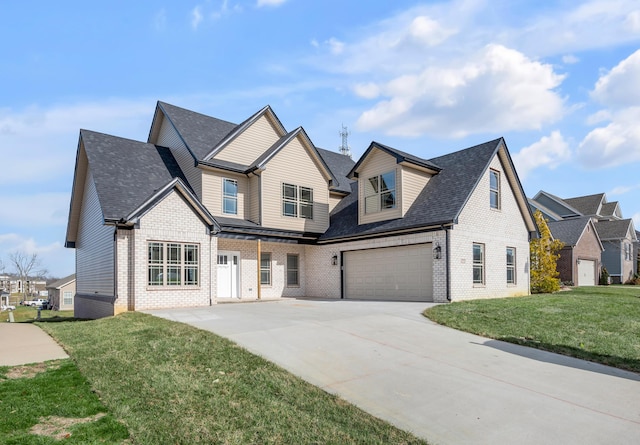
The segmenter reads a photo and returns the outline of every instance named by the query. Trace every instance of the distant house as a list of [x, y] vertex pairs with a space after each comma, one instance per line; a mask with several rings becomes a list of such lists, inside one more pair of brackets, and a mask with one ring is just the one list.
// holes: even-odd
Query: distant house
[[54, 310], [73, 310], [76, 291], [76, 278], [75, 273], [66, 277], [49, 284], [47, 286], [49, 301]]
[[[632, 219], [624, 219], [618, 202], [608, 202], [604, 193], [563, 199], [544, 191], [540, 191], [534, 198], [528, 201], [533, 210], [540, 210], [548, 221], [553, 235], [565, 243], [572, 244], [574, 237], [563, 239], [569, 233], [576, 234], [570, 230], [563, 230], [563, 226], [577, 230], [578, 226], [589, 227], [582, 222], [562, 223], [566, 221], [591, 219], [598, 236], [601, 250], [600, 259], [601, 266], [606, 267], [613, 283], [623, 283], [634, 276], [638, 272], [637, 255], [634, 257], [634, 248], [637, 249], [638, 237], [636, 233]], [[597, 249], [595, 241], [591, 240], [589, 252], [583, 251], [582, 255], [594, 256]], [[572, 276], [576, 276], [579, 258], [574, 258], [572, 264], [573, 271]], [[586, 267], [583, 262], [582, 271], [586, 273]], [[590, 277], [585, 276], [586, 280], [590, 281]], [[593, 263], [587, 263], [590, 268]]]
[[97, 318], [132, 310], [201, 306], [234, 299], [252, 300], [302, 296], [309, 297], [382, 300], [447, 301], [529, 294], [529, 238], [538, 232], [506, 145], [502, 138], [431, 159], [424, 159], [374, 141], [356, 163], [346, 155], [317, 148], [302, 127], [288, 131], [268, 105], [238, 125], [158, 101], [147, 143], [85, 130], [80, 132], [65, 246], [75, 249], [77, 286], [74, 311], [79, 318]]

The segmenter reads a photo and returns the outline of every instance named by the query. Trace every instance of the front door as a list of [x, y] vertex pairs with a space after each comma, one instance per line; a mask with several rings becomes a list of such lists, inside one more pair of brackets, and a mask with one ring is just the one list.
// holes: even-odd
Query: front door
[[217, 298], [239, 298], [239, 252], [219, 251], [217, 258]]

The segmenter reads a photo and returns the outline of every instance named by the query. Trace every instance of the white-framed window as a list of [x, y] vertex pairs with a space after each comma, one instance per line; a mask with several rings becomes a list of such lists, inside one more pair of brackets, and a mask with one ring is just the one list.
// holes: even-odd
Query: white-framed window
[[490, 207], [493, 209], [500, 209], [501, 204], [500, 201], [500, 173], [495, 170], [490, 170]]
[[199, 286], [199, 245], [195, 244], [169, 242], [148, 242], [148, 286]]
[[506, 247], [506, 278], [507, 284], [516, 284], [516, 249], [512, 247]]
[[261, 252], [260, 265], [260, 285], [271, 285], [271, 253], [265, 252]]
[[295, 184], [282, 183], [282, 212], [283, 216], [298, 217], [308, 219], [313, 219], [313, 189], [308, 187], [293, 185]]
[[223, 213], [237, 215], [237, 200], [238, 184], [236, 180], [224, 178], [223, 181]]
[[300, 282], [299, 277], [299, 256], [296, 254], [287, 254], [287, 274], [286, 278], [287, 286], [292, 287], [299, 286]]
[[481, 285], [485, 284], [485, 263], [484, 244], [477, 243], [473, 243], [473, 283], [477, 285]]
[[365, 182], [364, 186], [365, 198], [365, 213], [375, 213], [383, 210], [396, 208], [396, 172], [394, 170], [368, 178]]
[[63, 294], [63, 305], [67, 306], [69, 305], [73, 305], [73, 292], [71, 291], [64, 291]]

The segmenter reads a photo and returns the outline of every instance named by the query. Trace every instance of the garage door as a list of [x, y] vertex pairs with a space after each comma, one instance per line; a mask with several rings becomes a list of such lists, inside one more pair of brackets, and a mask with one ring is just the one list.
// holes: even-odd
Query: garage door
[[596, 284], [595, 261], [591, 260], [584, 260], [582, 259], [578, 261], [578, 286], [591, 286]]
[[432, 301], [433, 297], [432, 270], [432, 250], [430, 243], [417, 245], [353, 251], [344, 252], [344, 298], [355, 299], [389, 300], [408, 301]]

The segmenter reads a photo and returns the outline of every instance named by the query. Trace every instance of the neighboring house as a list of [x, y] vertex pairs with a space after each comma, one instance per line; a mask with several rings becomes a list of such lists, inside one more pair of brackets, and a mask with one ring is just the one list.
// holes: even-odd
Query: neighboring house
[[634, 244], [634, 257], [636, 260], [636, 274], [640, 274], [640, 231], [636, 231], [636, 240], [637, 240]]
[[28, 295], [37, 294], [39, 295], [45, 291], [46, 287], [46, 281], [42, 280], [26, 280], [24, 283], [19, 277], [11, 275], [2, 275], [0, 278], [0, 290], [4, 289], [12, 294], [17, 293], [23, 293], [23, 289]]
[[559, 273], [559, 277], [562, 282], [577, 286], [592, 286], [598, 284], [599, 278], [601, 255], [604, 249], [591, 217], [578, 217], [559, 221], [549, 221], [548, 226], [554, 239], [562, 240], [564, 247], [559, 251], [560, 256], [557, 263], [557, 269]]
[[98, 318], [126, 311], [168, 307], [202, 306], [237, 298], [249, 300], [288, 297], [307, 297], [430, 301], [436, 302], [529, 294], [529, 239], [538, 232], [503, 138], [428, 160], [373, 142], [357, 163], [347, 156], [316, 148], [302, 127], [287, 131], [269, 105], [237, 125], [158, 101], [147, 143], [84, 130], [80, 132], [65, 246], [76, 249], [77, 291], [74, 308], [77, 318]]
[[75, 273], [66, 277], [56, 281], [48, 285], [47, 286], [49, 301], [54, 310], [74, 310], [74, 302], [76, 291], [76, 278]]
[[[593, 221], [602, 249], [600, 257], [602, 266], [606, 268], [613, 283], [623, 283], [634, 276], [637, 271], [637, 256], [634, 257], [634, 245], [637, 245], [638, 240], [632, 219], [624, 219], [618, 202], [608, 202], [604, 193], [563, 199], [544, 191], [540, 191], [529, 203], [532, 210], [540, 210], [550, 223], [550, 229], [553, 224], [558, 231], [558, 225], [553, 222], [570, 221], [576, 219], [589, 218]], [[566, 243], [563, 234], [556, 236], [552, 230], [553, 236]], [[596, 247], [592, 241], [590, 255], [594, 254]], [[577, 259], [573, 264], [573, 268], [577, 268]], [[577, 270], [573, 270], [572, 275], [575, 276]], [[586, 270], [586, 265], [582, 268]]]

